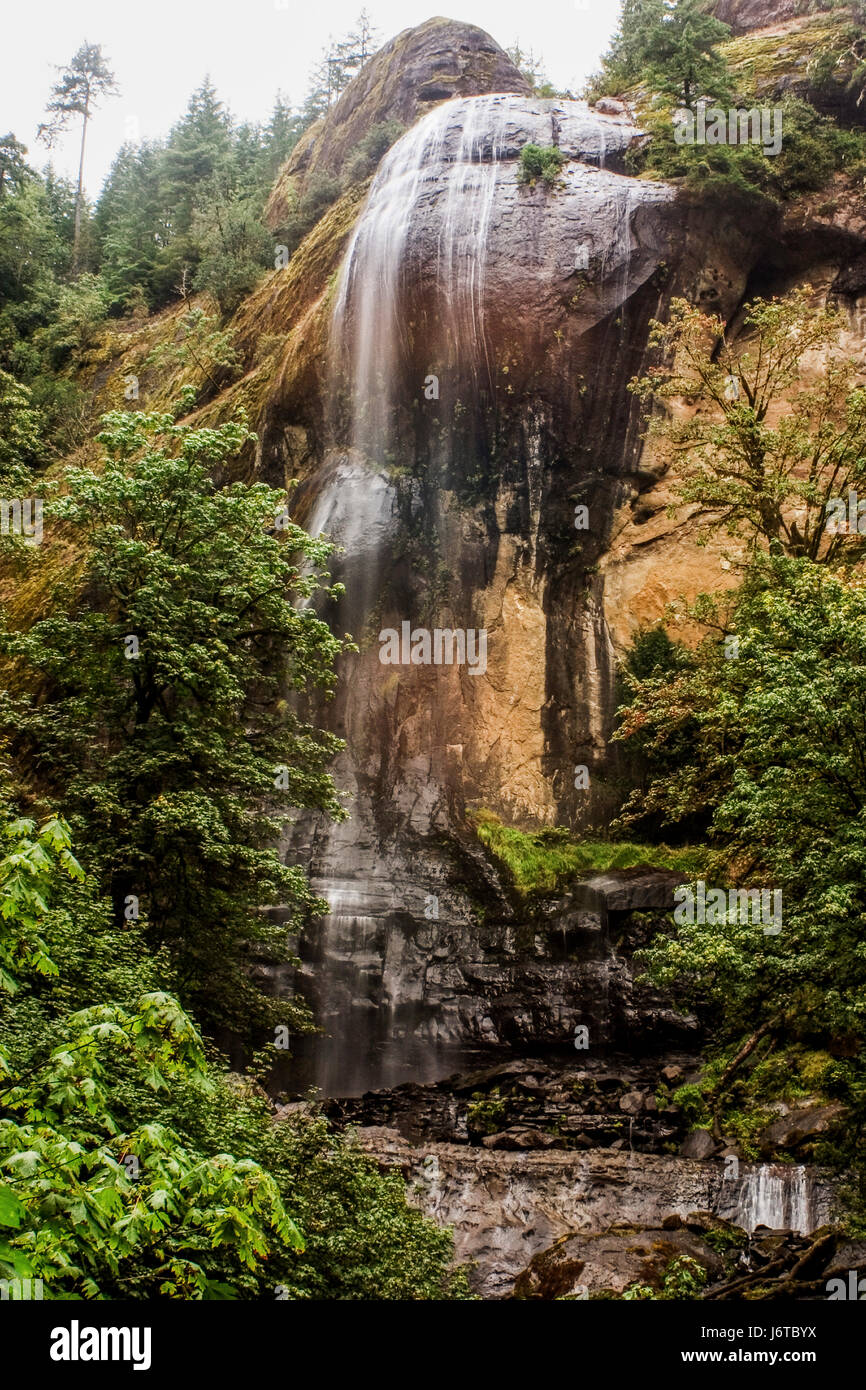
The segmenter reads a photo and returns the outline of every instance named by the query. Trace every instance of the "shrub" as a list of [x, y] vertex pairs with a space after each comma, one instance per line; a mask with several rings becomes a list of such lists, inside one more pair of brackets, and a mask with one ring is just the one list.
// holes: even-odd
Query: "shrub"
[[530, 143], [523, 146], [521, 151], [518, 178], [521, 183], [533, 186], [539, 177], [550, 185], [555, 185], [566, 157], [561, 150], [554, 146], [542, 147]]

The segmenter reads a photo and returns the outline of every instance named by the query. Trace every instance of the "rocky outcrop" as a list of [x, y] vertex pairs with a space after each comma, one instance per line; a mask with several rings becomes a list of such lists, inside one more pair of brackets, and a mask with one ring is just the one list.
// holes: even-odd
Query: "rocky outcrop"
[[[632, 956], [651, 930], [647, 916], [631, 919], [626, 890], [612, 875], [602, 880], [617, 909], [608, 909], [603, 891], [582, 886], [538, 908], [513, 909], [504, 897], [494, 898], [479, 876], [473, 883], [467, 858], [446, 857], [438, 877], [421, 856], [431, 854], [422, 841], [415, 872], [411, 876], [398, 858], [377, 857], [365, 847], [366, 872], [323, 885], [333, 912], [298, 944], [304, 964], [301, 979], [327, 1037], [298, 1040], [292, 1074], [295, 1094], [316, 1083], [329, 1095], [349, 1096], [407, 1080], [430, 1081], [466, 1064], [467, 1051], [495, 1048], [574, 1048], [577, 1029], [586, 1029], [579, 1042], [593, 1057], [612, 1048], [658, 1052], [666, 1048], [696, 1046], [700, 1034], [695, 1018], [677, 1011], [663, 995], [637, 980]], [[634, 886], [635, 898], [669, 902], [672, 878], [661, 873], [622, 880]], [[465, 904], [474, 890], [477, 906]]]
[[[524, 1056], [424, 1085], [411, 1083], [325, 1103], [325, 1113], [338, 1124], [394, 1129], [413, 1144], [464, 1143], [502, 1149], [553, 1148], [569, 1150], [599, 1148], [661, 1154], [675, 1150], [688, 1131], [688, 1122], [673, 1101], [663, 1073], [671, 1071], [672, 1056], [636, 1058], [613, 1052], [603, 1058], [552, 1053]], [[699, 1069], [694, 1057], [681, 1053], [674, 1064], [680, 1081], [697, 1079]], [[713, 1142], [708, 1153], [715, 1154], [720, 1147]]]
[[659, 1230], [616, 1225], [597, 1235], [575, 1234], [563, 1237], [533, 1258], [515, 1282], [512, 1297], [523, 1299], [578, 1299], [618, 1296], [629, 1290], [641, 1297], [684, 1296], [683, 1274], [691, 1283], [693, 1295], [708, 1301], [749, 1300], [822, 1300], [834, 1295], [850, 1298], [866, 1266], [866, 1242], [845, 1242], [834, 1229], [825, 1228], [808, 1236], [761, 1232], [750, 1238], [742, 1230], [710, 1213], [694, 1212], [684, 1217], [675, 1214], [665, 1219]]
[[662, 1290], [665, 1276], [673, 1261], [688, 1261], [693, 1278], [699, 1269], [702, 1279], [718, 1281], [726, 1274], [726, 1260], [702, 1237], [707, 1229], [729, 1237], [735, 1250], [741, 1239], [736, 1228], [712, 1218], [702, 1220], [697, 1212], [685, 1220], [676, 1218], [658, 1229], [629, 1227], [625, 1222], [598, 1234], [576, 1233], [560, 1238], [549, 1248], [534, 1257], [516, 1279], [512, 1294], [513, 1298], [543, 1300], [585, 1298], [601, 1295], [619, 1295], [636, 1286], [658, 1293]]
[[733, 34], [738, 35], [757, 29], [769, 28], [811, 12], [822, 11], [825, 7], [821, 0], [716, 0], [711, 9], [716, 18], [729, 26]]
[[376, 126], [391, 121], [408, 128], [433, 104], [455, 97], [491, 92], [530, 93], [529, 84], [502, 49], [487, 33], [477, 27], [440, 17], [403, 31], [383, 47], [337, 100], [332, 111], [303, 135], [277, 180], [265, 215], [270, 225], [278, 226], [285, 215], [288, 200], [315, 174], [337, 176], [362, 139]]
[[[663, 1271], [678, 1254], [703, 1255], [711, 1277], [720, 1274], [722, 1266], [703, 1246], [677, 1235], [695, 1211], [709, 1214], [699, 1220], [698, 1230], [728, 1230], [732, 1225], [724, 1166], [665, 1156], [595, 1149], [587, 1152], [488, 1150], [450, 1144], [411, 1145], [392, 1129], [359, 1129], [358, 1140], [384, 1169], [398, 1169], [406, 1179], [410, 1200], [438, 1222], [453, 1226], [457, 1259], [473, 1264], [473, 1286], [486, 1298], [506, 1297], [518, 1286], [525, 1296], [537, 1296], [546, 1261], [532, 1262], [556, 1245], [572, 1265], [583, 1262], [583, 1277], [575, 1282], [617, 1292], [643, 1277], [657, 1286]], [[827, 1190], [815, 1184], [809, 1230], [816, 1230], [828, 1220], [829, 1204]], [[779, 1264], [764, 1276], [766, 1282], [783, 1270]], [[737, 1238], [746, 1245], [745, 1231]]]
[[844, 1107], [836, 1102], [795, 1108], [783, 1107], [784, 1113], [762, 1131], [759, 1141], [764, 1152], [771, 1154], [780, 1150], [799, 1151], [812, 1144], [839, 1126], [845, 1113]]
[[[283, 270], [270, 278], [238, 318], [245, 343], [261, 328], [286, 335], [259, 419], [261, 473], [271, 482], [295, 481], [295, 517], [345, 547], [333, 568], [347, 595], [330, 617], [338, 630], [352, 632], [361, 650], [343, 660], [338, 698], [322, 716], [349, 745], [334, 767], [352, 817], [338, 828], [305, 818], [285, 844], [333, 907], [301, 943], [302, 977], [328, 1033], [319, 1081], [348, 1090], [442, 1075], [467, 1047], [562, 1045], [581, 1021], [601, 1044], [673, 1045], [682, 1027], [662, 1001], [637, 998], [625, 949], [617, 950], [611, 886], [586, 884], [536, 922], [473, 857], [464, 811], [479, 803], [517, 824], [599, 825], [619, 795], [610, 744], [617, 656], [642, 626], [659, 620], [672, 602], [736, 582], [721, 542], [698, 546], [696, 518], [677, 509], [668, 462], [642, 436], [642, 420], [626, 384], [646, 363], [648, 324], [678, 294], [731, 318], [751, 290], [771, 292], [808, 277], [821, 295], [844, 292], [854, 342], [865, 343], [857, 267], [866, 250], [862, 195], [848, 188], [832, 209], [818, 194], [782, 215], [702, 207], [670, 187], [628, 176], [626, 156], [644, 137], [625, 106], [533, 99], [496, 45], [469, 27], [436, 21], [399, 37], [348, 90], [285, 171], [290, 180], [337, 168], [361, 130], [394, 117], [410, 127], [384, 158], [370, 189], [347, 191]], [[382, 664], [380, 632], [422, 629], [486, 633], [484, 671], [453, 664]], [[523, 180], [519, 153], [529, 143], [559, 149], [562, 167], [554, 184]], [[644, 910], [665, 910], [672, 886], [654, 882]], [[446, 68], [454, 91], [484, 94], [427, 100]], [[575, 782], [578, 766], [588, 769], [588, 791]]]

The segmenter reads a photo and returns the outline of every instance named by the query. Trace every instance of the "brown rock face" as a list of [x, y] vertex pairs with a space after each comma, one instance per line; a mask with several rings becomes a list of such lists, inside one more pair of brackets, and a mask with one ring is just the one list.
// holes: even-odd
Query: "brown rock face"
[[[516, 824], [599, 825], [615, 803], [610, 745], [617, 657], [641, 625], [659, 621], [669, 603], [735, 581], [718, 545], [697, 546], [697, 520], [678, 508], [664, 461], [642, 437], [643, 421], [627, 382], [646, 369], [649, 326], [678, 295], [734, 321], [745, 298], [808, 281], [847, 309], [854, 351], [866, 345], [862, 260], [866, 246], [862, 190], [798, 201], [785, 215], [695, 204], [670, 186], [629, 176], [628, 152], [644, 137], [624, 109], [533, 98], [497, 44], [473, 27], [438, 19], [397, 37], [361, 75], [290, 161], [285, 179], [335, 171], [365, 132], [383, 120], [399, 119], [409, 128], [383, 158], [372, 184], [347, 190], [302, 244], [287, 269], [270, 276], [238, 317], [245, 345], [259, 333], [285, 339], [259, 420], [261, 474], [276, 484], [293, 480], [295, 517], [345, 548], [332, 567], [347, 588], [333, 625], [354, 635], [361, 650], [344, 661], [338, 698], [323, 716], [349, 746], [335, 768], [352, 818], [338, 827], [304, 821], [284, 849], [305, 864], [333, 910], [302, 946], [319, 1016], [336, 1039], [325, 1085], [331, 1095], [369, 1085], [442, 1074], [434, 1048], [569, 1043], [576, 1024], [589, 1019], [595, 1041], [645, 1029], [647, 1014], [633, 1003], [626, 962], [592, 943], [616, 939], [601, 919], [621, 910], [602, 883], [558, 918], [550, 935], [519, 913], [467, 830], [465, 810], [480, 803]], [[413, 631], [485, 634], [484, 663], [405, 657], [403, 623]], [[524, 178], [521, 152], [528, 143], [558, 150], [559, 169], [550, 180]], [[671, 886], [655, 883], [644, 907], [663, 909]], [[382, 661], [384, 631], [398, 642], [400, 659]], [[589, 795], [574, 777], [579, 767], [590, 771]], [[572, 961], [572, 935], [584, 954]]]
[[717, 0], [711, 10], [718, 20], [729, 25], [733, 34], [738, 35], [784, 22], [810, 12], [826, 9], [824, 5], [801, 0]]
[[493, 92], [530, 93], [528, 83], [503, 50], [487, 33], [477, 27], [438, 17], [402, 32], [384, 46], [340, 97], [327, 119], [311, 128], [299, 142], [278, 181], [266, 213], [270, 225], [277, 225], [285, 212], [287, 187], [300, 185], [313, 173], [337, 175], [364, 135], [374, 126], [385, 121], [397, 121], [408, 127], [434, 103], [454, 97]]

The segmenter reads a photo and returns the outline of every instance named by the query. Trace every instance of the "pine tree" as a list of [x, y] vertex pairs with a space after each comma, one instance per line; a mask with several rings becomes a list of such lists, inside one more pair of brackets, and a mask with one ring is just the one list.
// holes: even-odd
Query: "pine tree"
[[26, 179], [34, 177], [34, 172], [26, 163], [24, 157], [27, 153], [27, 149], [11, 132], [0, 138], [0, 199], [8, 192], [15, 192]]
[[117, 94], [118, 90], [114, 74], [109, 70], [100, 45], [92, 45], [85, 42], [78, 50], [67, 67], [58, 69], [61, 77], [53, 86], [46, 109], [52, 119], [39, 126], [39, 135], [50, 146], [59, 134], [66, 129], [75, 116], [81, 116], [81, 137], [76, 197], [73, 249], [73, 273], [77, 273], [79, 266], [83, 204], [84, 198], [83, 188], [85, 148], [88, 124], [100, 98]]
[[607, 55], [603, 58], [601, 74], [589, 84], [591, 94], [618, 92], [638, 82], [646, 82], [658, 92], [690, 107], [702, 96], [723, 100], [730, 90], [726, 64], [715, 48], [729, 35], [730, 29], [707, 12], [707, 0], [624, 0], [620, 24]]

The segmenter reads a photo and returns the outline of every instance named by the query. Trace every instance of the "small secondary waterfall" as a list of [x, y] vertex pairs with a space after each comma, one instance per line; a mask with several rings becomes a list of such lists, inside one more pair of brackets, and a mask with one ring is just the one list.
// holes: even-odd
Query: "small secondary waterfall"
[[729, 1201], [719, 1205], [719, 1214], [750, 1232], [761, 1226], [776, 1230], [791, 1230], [807, 1235], [827, 1219], [823, 1194], [817, 1192], [812, 1174], [804, 1165], [763, 1164], [746, 1172], [736, 1183], [736, 1189]]

